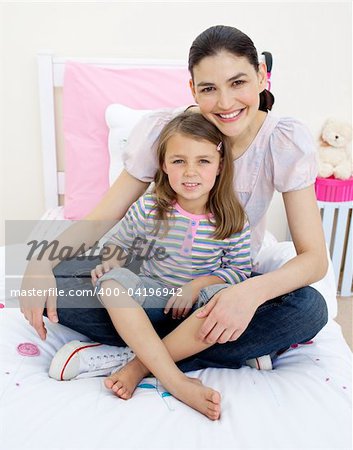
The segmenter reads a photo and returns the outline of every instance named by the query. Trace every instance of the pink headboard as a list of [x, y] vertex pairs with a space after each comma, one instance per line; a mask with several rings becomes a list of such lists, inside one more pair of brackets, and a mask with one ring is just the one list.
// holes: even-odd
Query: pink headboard
[[65, 66], [63, 98], [63, 121], [65, 152], [65, 217], [71, 219], [80, 219], [90, 211], [100, 200], [109, 187], [109, 175], [108, 130], [105, 120], [105, 111], [108, 105], [115, 103], [120, 103], [135, 109], [156, 109], [166, 107], [174, 107], [192, 104], [193, 100], [189, 87], [189, 74], [186, 68], [175, 67], [131, 68], [112, 69], [69, 61]]

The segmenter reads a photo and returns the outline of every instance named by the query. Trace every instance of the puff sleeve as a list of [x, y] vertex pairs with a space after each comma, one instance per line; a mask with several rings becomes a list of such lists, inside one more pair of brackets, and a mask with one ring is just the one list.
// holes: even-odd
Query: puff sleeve
[[267, 169], [272, 177], [275, 189], [280, 192], [286, 192], [303, 189], [313, 184], [317, 175], [318, 169], [315, 145], [312, 135], [306, 126], [298, 120], [291, 118], [282, 118], [278, 123], [270, 138], [269, 144], [270, 152], [269, 165]]
[[186, 108], [182, 107], [175, 109], [160, 109], [144, 116], [135, 126], [131, 132], [126, 145], [123, 151], [122, 157], [125, 170], [131, 175], [141, 181], [148, 182], [152, 182], [158, 167], [158, 163], [156, 155], [156, 141], [161, 131], [165, 124]]

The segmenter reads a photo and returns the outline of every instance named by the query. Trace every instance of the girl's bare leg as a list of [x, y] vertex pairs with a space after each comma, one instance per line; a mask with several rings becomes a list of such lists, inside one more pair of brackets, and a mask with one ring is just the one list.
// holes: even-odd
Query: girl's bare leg
[[[148, 372], [152, 372], [169, 392], [180, 400], [213, 420], [219, 419], [220, 413], [220, 395], [217, 391], [202, 385], [201, 381], [190, 378], [181, 372], [175, 364], [167, 348], [155, 331], [144, 310], [128, 295], [122, 295], [118, 297], [101, 295], [102, 300], [118, 333], [132, 349]], [[102, 283], [103, 293], [108, 287], [113, 290], [117, 287], [117, 283], [111, 279]], [[202, 344], [203, 348], [195, 351], [196, 353], [209, 346]], [[129, 386], [123, 385], [124, 390], [129, 391]], [[188, 345], [194, 346], [192, 337]], [[130, 397], [123, 394], [119, 397], [126, 398]], [[183, 353], [177, 352], [184, 359]], [[189, 337], [184, 335], [184, 339]]]
[[[164, 337], [162, 341], [174, 362], [179, 361], [202, 351], [211, 346], [196, 338], [197, 334], [205, 319], [196, 318], [197, 310], [170, 333]], [[130, 398], [136, 387], [142, 379], [151, 373], [148, 369], [137, 356], [117, 372], [106, 378], [104, 382], [106, 387], [113, 390], [114, 393], [120, 397], [126, 399]]]

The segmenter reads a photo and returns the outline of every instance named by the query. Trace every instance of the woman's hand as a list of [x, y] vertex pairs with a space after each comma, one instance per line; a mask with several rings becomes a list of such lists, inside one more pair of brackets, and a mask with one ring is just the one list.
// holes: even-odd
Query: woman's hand
[[166, 315], [172, 308], [172, 319], [180, 319], [186, 317], [190, 312], [194, 304], [197, 300], [200, 292], [200, 288], [195, 280], [187, 283], [181, 288], [181, 293], [176, 294], [170, 297], [165, 307], [164, 312]]
[[251, 301], [251, 292], [246, 286], [245, 281], [234, 286], [224, 289], [217, 293], [197, 315], [198, 318], [206, 318], [199, 332], [199, 338], [204, 341], [210, 344], [220, 343], [221, 344], [238, 339], [247, 327], [254, 315], [258, 305]]
[[29, 264], [28, 265], [22, 281], [21, 292], [27, 292], [29, 295], [21, 295], [19, 299], [21, 311], [29, 322], [35, 329], [42, 340], [46, 339], [47, 332], [43, 320], [43, 313], [45, 305], [47, 309], [47, 316], [53, 323], [57, 323], [58, 319], [56, 305], [56, 281], [50, 264], [36, 261]]

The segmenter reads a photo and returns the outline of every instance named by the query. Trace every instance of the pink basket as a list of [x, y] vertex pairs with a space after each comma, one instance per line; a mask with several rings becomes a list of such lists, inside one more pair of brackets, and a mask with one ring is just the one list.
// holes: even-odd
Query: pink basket
[[317, 178], [315, 184], [315, 190], [317, 199], [321, 201], [332, 202], [338, 202], [353, 201], [353, 177], [346, 180], [335, 179], [333, 176], [328, 178]]

